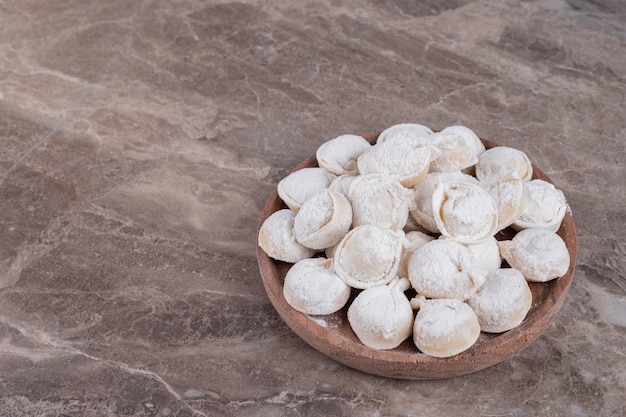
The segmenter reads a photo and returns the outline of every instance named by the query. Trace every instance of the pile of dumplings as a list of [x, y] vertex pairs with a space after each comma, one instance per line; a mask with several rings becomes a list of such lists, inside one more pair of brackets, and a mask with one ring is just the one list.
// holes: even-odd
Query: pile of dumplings
[[[405, 123], [392, 126], [382, 132], [373, 145], [359, 135], [345, 134], [323, 143], [316, 152], [318, 167], [309, 167], [293, 172], [279, 182], [277, 190], [286, 207], [275, 212], [264, 221], [259, 231], [258, 245], [273, 259], [293, 264], [286, 275], [283, 288], [284, 298], [295, 309], [308, 315], [328, 315], [346, 307], [349, 324], [363, 345], [378, 350], [393, 349], [410, 337], [421, 352], [436, 357], [449, 357], [462, 352], [477, 342], [480, 332], [501, 333], [520, 325], [533, 304], [529, 282], [546, 282], [564, 275], [569, 268], [570, 258], [566, 244], [557, 233], [568, 207], [564, 195], [549, 182], [532, 178], [533, 170], [530, 160], [521, 150], [503, 146], [487, 149], [473, 131], [463, 126], [450, 126], [436, 133], [422, 124]], [[494, 235], [510, 226], [517, 232], [511, 240], [497, 241]], [[349, 302], [354, 288], [358, 294]]]

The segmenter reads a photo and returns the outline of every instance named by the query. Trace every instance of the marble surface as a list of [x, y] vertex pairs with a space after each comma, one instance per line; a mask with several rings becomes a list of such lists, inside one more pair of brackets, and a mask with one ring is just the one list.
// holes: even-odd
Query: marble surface
[[[447, 1], [371, 0], [278, 1], [120, 0], [0, 0], [0, 416], [9, 416], [511, 416], [624, 416], [626, 387], [626, 168], [626, 4], [619, 0]], [[344, 133], [366, 134], [400, 122], [419, 122], [436, 129], [464, 123], [484, 138], [524, 150], [564, 191], [577, 221], [580, 259], [566, 303], [548, 331], [525, 350], [500, 364], [474, 374], [438, 381], [400, 381], [368, 375], [336, 363], [306, 345], [281, 321], [265, 294], [257, 269], [255, 235], [260, 212], [278, 180], [325, 141]]]

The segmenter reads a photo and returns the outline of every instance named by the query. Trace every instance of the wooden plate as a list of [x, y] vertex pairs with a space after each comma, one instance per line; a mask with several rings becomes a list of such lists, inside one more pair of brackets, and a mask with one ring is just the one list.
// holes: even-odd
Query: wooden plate
[[[324, 316], [311, 316], [298, 312], [287, 303], [283, 295], [284, 277], [292, 264], [277, 261], [269, 257], [261, 248], [257, 247], [258, 266], [263, 283], [269, 298], [275, 309], [290, 328], [311, 346], [327, 356], [347, 366], [369, 373], [381, 376], [404, 379], [423, 380], [447, 378], [475, 372], [500, 362], [525, 348], [545, 331], [560, 310], [570, 287], [577, 257], [577, 234], [572, 214], [568, 209], [558, 233], [566, 243], [571, 258], [569, 270], [564, 276], [546, 283], [529, 283], [533, 297], [533, 304], [525, 319], [518, 327], [500, 334], [481, 333], [476, 343], [466, 351], [448, 358], [435, 358], [422, 353], [414, 346], [411, 336], [395, 349], [378, 351], [364, 346], [352, 330], [347, 319], [347, 308], [359, 290], [353, 290], [352, 298], [344, 308], [336, 313]], [[266, 218], [276, 211], [286, 207], [274, 189], [260, 217], [259, 228]], [[294, 170], [318, 165], [313, 155], [298, 165]], [[508, 228], [496, 235], [497, 239], [511, 239], [516, 232]], [[533, 165], [534, 172], [533, 177], [551, 182], [550, 178]], [[488, 149], [500, 145], [481, 139]], [[374, 144], [378, 134], [364, 136]]]

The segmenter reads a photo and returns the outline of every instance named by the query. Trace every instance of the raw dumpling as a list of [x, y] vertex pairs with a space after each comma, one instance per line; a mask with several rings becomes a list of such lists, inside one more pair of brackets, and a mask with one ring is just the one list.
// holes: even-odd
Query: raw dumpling
[[353, 229], [344, 237], [335, 250], [334, 263], [335, 270], [341, 279], [354, 288], [362, 289], [386, 284], [396, 276], [401, 256], [402, 248], [403, 233], [380, 228], [373, 225], [363, 225]]
[[525, 182], [531, 180], [533, 173], [532, 165], [529, 159], [525, 153], [517, 149], [504, 146], [499, 146], [488, 149], [479, 156], [478, 161], [475, 167], [476, 172], [476, 176], [480, 181], [489, 177], [496, 178], [509, 178], [514, 174]]
[[434, 237], [419, 231], [410, 231], [405, 234], [405, 239], [403, 243], [403, 248], [400, 263], [397, 274], [400, 277], [408, 278], [408, 262], [414, 250], [428, 242], [434, 240]]
[[349, 197], [349, 190], [351, 183], [359, 176], [355, 176], [346, 174], [337, 177], [332, 181], [328, 188], [332, 191], [338, 192], [342, 194], [347, 197]]
[[297, 241], [304, 246], [312, 249], [321, 250], [325, 249], [338, 243], [345, 235], [351, 226], [352, 220], [352, 210], [349, 202], [346, 197], [341, 194], [325, 189], [307, 199], [295, 217], [294, 222], [294, 234]]
[[325, 169], [329, 172], [338, 176], [346, 174], [354, 175], [358, 174], [357, 163], [356, 165], [357, 158], [371, 147], [370, 143], [361, 136], [350, 134], [344, 134], [324, 143], [317, 149], [316, 156], [319, 166]]
[[511, 329], [519, 325], [526, 316], [532, 304], [532, 294], [528, 284], [521, 272], [512, 268], [502, 268], [491, 272], [487, 276], [485, 282], [481, 287], [467, 302], [477, 315], [482, 331], [493, 333], [500, 333]]
[[293, 263], [306, 258], [309, 258], [314, 255], [315, 251], [302, 245], [296, 241], [293, 231], [293, 226], [295, 214], [291, 209], [283, 209], [275, 212], [265, 220], [259, 230], [258, 241], [259, 246], [266, 252], [268, 256], [281, 261]]
[[350, 185], [349, 196], [353, 211], [353, 227], [368, 224], [376, 225], [382, 228], [397, 229], [402, 229], [407, 221], [409, 210], [407, 194], [410, 192], [405, 188], [394, 178], [385, 174], [370, 174], [357, 177]]
[[485, 275], [500, 268], [502, 263], [500, 252], [497, 239], [493, 236], [479, 243], [473, 244], [468, 244], [464, 245], [468, 250], [473, 261], [474, 269], [483, 275]]
[[436, 225], [443, 236], [461, 243], [478, 243], [492, 236], [496, 233], [498, 225], [498, 212], [494, 201], [489, 193], [477, 185], [460, 182], [447, 183], [443, 182], [435, 187], [432, 197], [432, 209]]
[[388, 284], [365, 289], [356, 297], [348, 309], [347, 315], [349, 323], [359, 339], [366, 346], [379, 350], [395, 348], [411, 335], [413, 324], [413, 311], [404, 291], [410, 288], [410, 284], [406, 278], [400, 279], [396, 278]]
[[528, 281], [539, 282], [546, 282], [564, 275], [569, 270], [570, 258], [566, 244], [560, 236], [546, 229], [535, 228], [519, 231], [512, 240], [498, 242], [502, 256], [510, 266], [520, 271]]
[[470, 297], [484, 282], [484, 275], [475, 270], [472, 258], [467, 248], [456, 242], [446, 239], [439, 239], [424, 244], [415, 249], [408, 262], [408, 277], [413, 287], [418, 293], [430, 298], [453, 298], [463, 301]]
[[525, 183], [524, 203], [522, 213], [513, 223], [513, 228], [519, 230], [529, 228], [544, 228], [554, 232], [558, 230], [565, 215], [567, 210], [567, 203], [563, 192], [547, 181], [536, 179]]
[[528, 182], [523, 181], [518, 177], [514, 175], [509, 178], [497, 178], [489, 177], [479, 182], [480, 186], [484, 188], [493, 198], [497, 208], [498, 216], [498, 225], [497, 229], [501, 230], [511, 225], [514, 221], [518, 219], [522, 213], [524, 208], [524, 184], [528, 184]]
[[486, 149], [484, 145], [478, 136], [471, 129], [461, 125], [457, 125], [453, 126], [449, 126], [443, 129], [440, 133], [453, 133], [458, 135], [462, 137], [466, 144], [472, 152], [476, 157], [480, 156]]
[[432, 198], [435, 187], [439, 184], [445, 182], [465, 182], [475, 184], [479, 183], [474, 177], [461, 173], [445, 173], [440, 172], [428, 174], [425, 179], [413, 187], [414, 201], [414, 205], [410, 210], [411, 217], [416, 221], [416, 223], [431, 233], [440, 233], [439, 229], [435, 220], [433, 212]]
[[411, 306], [419, 309], [414, 321], [413, 338], [415, 345], [425, 354], [436, 357], [449, 357], [460, 353], [471, 347], [477, 340], [480, 334], [480, 325], [477, 317], [473, 310], [464, 302], [454, 299], [438, 299], [426, 300], [423, 296], [419, 296], [410, 301]]
[[434, 133], [431, 137], [433, 141], [433, 145], [437, 147], [441, 152], [439, 156], [432, 162], [431, 168], [431, 172], [456, 172], [475, 165], [478, 159], [473, 150], [468, 145], [463, 137], [455, 133], [450, 132], [442, 132]]
[[369, 151], [364, 153], [359, 157], [357, 163], [360, 174], [381, 173], [390, 175], [396, 179], [403, 185], [407, 187], [411, 187], [418, 183], [427, 175], [431, 162], [439, 156], [440, 152], [436, 147], [430, 146], [420, 146], [399, 137], [394, 137], [387, 140], [372, 147]]
[[382, 143], [391, 138], [399, 138], [406, 141], [415, 141], [419, 143], [424, 143], [426, 138], [433, 134], [432, 130], [426, 126], [414, 123], [403, 123], [394, 125], [382, 131], [377, 139], [377, 144]]
[[326, 171], [325, 169], [317, 167], [308, 167], [291, 173], [280, 181], [277, 186], [277, 191], [279, 196], [291, 210], [298, 211], [303, 203], [311, 196], [324, 189], [328, 188], [335, 176]]
[[283, 289], [283, 294], [288, 304], [297, 310], [305, 314], [320, 315], [332, 314], [342, 308], [347, 303], [352, 289], [347, 285], [332, 271], [331, 260], [324, 258], [308, 258], [295, 263], [286, 274]]

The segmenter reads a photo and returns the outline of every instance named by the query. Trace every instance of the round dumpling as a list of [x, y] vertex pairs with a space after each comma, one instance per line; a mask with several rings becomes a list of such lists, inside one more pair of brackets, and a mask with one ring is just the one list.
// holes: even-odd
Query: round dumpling
[[445, 133], [453, 133], [461, 137], [465, 142], [467, 146], [472, 152], [476, 157], [480, 156], [486, 149], [484, 145], [478, 136], [470, 128], [460, 125], [456, 125], [454, 126], [449, 126], [445, 128], [440, 132]]
[[550, 230], [539, 228], [533, 229], [526, 229], [518, 232], [512, 240], [498, 242], [502, 256], [510, 266], [520, 271], [528, 281], [537, 282], [546, 282], [564, 275], [569, 270], [570, 258], [566, 244], [560, 236]]
[[349, 191], [351, 183], [359, 176], [350, 175], [346, 174], [337, 177], [333, 180], [329, 186], [329, 190], [337, 192], [342, 194], [347, 197], [349, 197]]
[[567, 210], [567, 203], [563, 192], [547, 181], [536, 179], [525, 183], [523, 209], [519, 217], [514, 221], [512, 225], [514, 229], [519, 230], [529, 228], [544, 228], [554, 232], [558, 230], [565, 215]]
[[465, 182], [475, 184], [479, 183], [475, 178], [469, 175], [461, 173], [446, 173], [438, 172], [428, 174], [425, 179], [413, 187], [414, 201], [414, 205], [410, 210], [410, 214], [417, 224], [432, 233], [440, 233], [440, 231], [434, 217], [432, 201], [433, 191], [438, 184], [445, 182]]
[[474, 152], [465, 141], [463, 137], [452, 132], [442, 132], [432, 134], [433, 145], [437, 147], [440, 151], [440, 155], [432, 162], [431, 168], [431, 172], [456, 172], [475, 165], [478, 159]]
[[433, 134], [432, 130], [426, 126], [415, 123], [404, 123], [400, 124], [397, 124], [390, 127], [381, 132], [377, 139], [377, 144], [382, 143], [391, 138], [399, 138], [406, 141], [415, 141], [419, 143], [424, 143], [429, 136]]
[[370, 174], [357, 177], [350, 185], [349, 196], [353, 211], [353, 227], [368, 224], [376, 225], [382, 228], [396, 229], [402, 229], [407, 221], [409, 210], [407, 195], [408, 191], [396, 180], [387, 174]]
[[413, 311], [409, 301], [404, 293], [410, 286], [408, 279], [396, 279], [387, 284], [368, 288], [360, 292], [348, 309], [347, 315], [350, 325], [361, 342], [368, 347], [379, 350], [395, 348], [411, 335], [413, 324]]
[[295, 217], [295, 213], [289, 209], [282, 209], [275, 212], [266, 219], [260, 228], [258, 236], [258, 245], [265, 251], [267, 255], [274, 259], [286, 262], [294, 263], [305, 258], [309, 258], [314, 255], [315, 251], [302, 245], [296, 241], [293, 231], [293, 225]]
[[486, 277], [485, 283], [478, 290], [467, 302], [476, 314], [482, 331], [493, 333], [500, 333], [511, 329], [519, 325], [526, 316], [532, 304], [532, 295], [529, 285], [521, 272], [512, 268], [502, 268], [491, 272]]
[[478, 161], [475, 167], [476, 176], [480, 181], [489, 177], [496, 178], [509, 178], [514, 175], [525, 181], [531, 180], [533, 173], [532, 165], [529, 159], [525, 153], [517, 149], [504, 146], [499, 146], [488, 149], [479, 156]]
[[477, 317], [473, 310], [464, 302], [454, 299], [438, 299], [426, 300], [423, 296], [419, 296], [410, 301], [411, 307], [420, 308], [414, 320], [413, 339], [419, 350], [428, 355], [441, 358], [453, 356], [467, 350], [477, 341], [480, 334], [480, 325]]
[[335, 250], [334, 263], [335, 270], [341, 279], [354, 288], [362, 289], [387, 284], [395, 277], [398, 269], [402, 250], [402, 232], [396, 232], [371, 225], [363, 225], [352, 229], [341, 241]]
[[518, 176], [513, 176], [509, 178], [495, 178], [489, 177], [479, 183], [493, 198], [497, 208], [498, 216], [498, 225], [497, 229], [501, 230], [511, 225], [514, 221], [518, 219], [522, 213], [524, 208], [524, 185], [529, 183], [522, 181]]
[[472, 258], [466, 247], [454, 241], [445, 239], [439, 239], [424, 244], [415, 249], [408, 262], [408, 277], [413, 287], [418, 293], [430, 298], [453, 298], [463, 301], [470, 297], [484, 282], [484, 275], [475, 270]]
[[468, 250], [473, 261], [474, 269], [484, 275], [485, 275], [500, 268], [502, 263], [498, 242], [496, 238], [493, 236], [479, 243], [473, 244], [468, 244], [464, 245]]
[[336, 244], [343, 238], [350, 228], [352, 221], [352, 211], [351, 206], [346, 197], [341, 194], [325, 189], [309, 198], [302, 206], [300, 210], [296, 215], [294, 221], [294, 234], [297, 241], [302, 245], [309, 248], [317, 250], [323, 250]]
[[405, 240], [403, 243], [403, 248], [399, 267], [397, 273], [398, 277], [408, 277], [408, 262], [415, 249], [429, 242], [434, 240], [434, 237], [422, 232], [418, 231], [410, 231], [405, 234]]
[[350, 134], [344, 134], [328, 141], [322, 144], [316, 151], [316, 158], [320, 167], [324, 168], [329, 172], [338, 176], [346, 174], [354, 175], [358, 174], [358, 170], [356, 162], [358, 157], [363, 153], [367, 151], [371, 146], [367, 140], [361, 136]]
[[314, 315], [325, 315], [334, 313], [343, 307], [349, 299], [351, 288], [342, 281], [333, 271], [331, 267], [331, 260], [324, 258], [311, 258], [301, 260], [293, 265], [286, 274], [283, 289], [283, 294], [288, 304], [302, 313]]
[[492, 236], [496, 233], [498, 225], [498, 212], [494, 201], [490, 194], [478, 185], [460, 182], [448, 183], [443, 182], [437, 185], [434, 190], [432, 197], [432, 209], [436, 225], [443, 236], [461, 243], [478, 243]]
[[441, 153], [438, 149], [432, 146], [422, 146], [403, 139], [399, 137], [394, 137], [377, 144], [358, 158], [358, 169], [361, 174], [381, 173], [390, 175], [399, 181], [403, 186], [412, 187], [423, 179], [427, 175], [431, 162]]
[[303, 203], [311, 196], [329, 187], [335, 176], [326, 171], [325, 169], [317, 167], [307, 167], [291, 173], [280, 181], [277, 186], [277, 191], [279, 196], [291, 210], [298, 211]]

